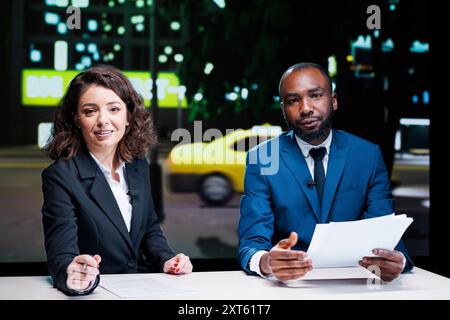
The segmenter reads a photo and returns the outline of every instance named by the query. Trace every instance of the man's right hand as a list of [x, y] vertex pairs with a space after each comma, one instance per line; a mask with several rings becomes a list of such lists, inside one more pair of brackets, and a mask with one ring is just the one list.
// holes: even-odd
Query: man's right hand
[[303, 277], [308, 272], [312, 269], [312, 261], [307, 258], [307, 253], [303, 251], [291, 250], [291, 248], [297, 243], [298, 239], [297, 233], [291, 232], [288, 239], [281, 240], [267, 253], [263, 255], [260, 261], [260, 269], [263, 275], [267, 276], [270, 275], [274, 275], [278, 280], [283, 281], [291, 280]]
[[68, 275], [66, 283], [68, 288], [73, 290], [80, 291], [84, 291], [90, 288], [99, 273], [99, 265], [101, 261], [101, 257], [98, 255], [92, 256], [85, 254], [75, 257], [66, 270]]

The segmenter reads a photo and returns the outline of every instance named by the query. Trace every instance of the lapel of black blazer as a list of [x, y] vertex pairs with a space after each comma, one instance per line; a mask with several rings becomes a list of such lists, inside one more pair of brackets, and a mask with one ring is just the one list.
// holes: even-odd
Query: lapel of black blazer
[[134, 253], [132, 242], [122, 215], [109, 185], [103, 173], [89, 154], [85, 151], [77, 154], [74, 159], [79, 171], [81, 179], [93, 179], [90, 192], [94, 200], [104, 213], [118, 230]]
[[320, 207], [317, 192], [315, 188], [308, 188], [308, 183], [312, 178], [304, 157], [296, 141], [293, 131], [285, 136], [280, 136], [280, 142], [284, 145], [280, 146], [281, 151], [281, 156], [283, 160], [295, 179], [299, 187], [305, 195], [313, 211], [315, 217], [318, 222], [320, 222]]
[[131, 239], [135, 248], [138, 248], [138, 237], [142, 222], [144, 197], [150, 195], [144, 195], [144, 186], [145, 182], [144, 179], [149, 179], [149, 177], [143, 177], [138, 168], [138, 162], [134, 160], [134, 162], [126, 164], [126, 174], [129, 192], [132, 199], [132, 210], [131, 231], [130, 229]]

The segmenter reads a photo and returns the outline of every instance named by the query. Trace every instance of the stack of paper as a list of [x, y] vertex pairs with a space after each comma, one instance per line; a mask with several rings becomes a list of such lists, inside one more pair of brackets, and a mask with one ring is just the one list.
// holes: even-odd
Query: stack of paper
[[390, 250], [394, 250], [408, 226], [412, 223], [413, 219], [404, 215], [396, 215], [392, 214], [375, 218], [346, 222], [332, 222], [328, 224], [317, 224], [308, 251], [308, 256], [312, 260], [314, 268], [331, 267], [336, 267], [359, 266], [358, 261], [365, 256], [374, 256], [371, 250], [378, 248]]

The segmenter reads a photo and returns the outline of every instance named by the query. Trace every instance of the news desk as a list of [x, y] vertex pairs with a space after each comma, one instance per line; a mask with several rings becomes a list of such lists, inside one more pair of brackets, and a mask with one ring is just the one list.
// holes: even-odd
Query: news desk
[[[137, 277], [143, 281], [151, 279], [169, 281], [184, 287], [190, 287], [193, 291], [176, 294], [168, 294], [150, 295], [141, 299], [178, 300], [295, 300], [322, 299], [357, 300], [376, 299], [391, 300], [400, 299], [404, 300], [419, 299], [450, 299], [450, 279], [416, 267], [411, 273], [404, 274], [390, 283], [382, 284], [377, 288], [373, 286], [368, 286], [366, 279], [333, 280], [303, 280], [295, 287], [289, 287], [282, 283], [263, 279], [255, 276], [249, 276], [241, 271], [211, 272], [196, 272], [182, 276], [174, 276], [163, 274], [133, 274], [119, 275], [126, 279], [132, 279]], [[58, 300], [62, 299], [85, 300], [94, 300], [98, 299], [109, 300], [121, 299], [121, 298], [99, 286], [91, 295], [78, 297], [69, 297], [52, 287], [50, 278], [46, 276], [35, 276], [31, 277], [0, 277], [0, 300]], [[102, 275], [101, 279], [113, 276], [117, 277], [118, 275]]]

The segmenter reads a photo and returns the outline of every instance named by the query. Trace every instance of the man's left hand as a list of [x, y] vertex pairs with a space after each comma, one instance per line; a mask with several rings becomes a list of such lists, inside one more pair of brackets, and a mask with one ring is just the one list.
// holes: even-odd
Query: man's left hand
[[381, 272], [380, 276], [383, 281], [389, 282], [398, 277], [404, 269], [404, 265], [403, 261], [404, 257], [399, 251], [393, 250], [393, 251], [382, 249], [375, 249], [372, 251], [374, 255], [377, 255], [377, 257], [363, 257], [363, 259], [359, 261], [360, 265], [366, 268], [371, 265], [375, 265], [379, 267]]

